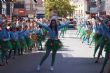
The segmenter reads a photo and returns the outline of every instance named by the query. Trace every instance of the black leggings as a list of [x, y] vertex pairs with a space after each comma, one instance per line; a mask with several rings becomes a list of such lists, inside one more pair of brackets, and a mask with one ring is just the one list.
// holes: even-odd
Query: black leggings
[[109, 59], [109, 52], [106, 52], [105, 55], [105, 57], [102, 68], [101, 69], [100, 73], [103, 73], [107, 63]]
[[46, 49], [46, 53], [41, 60], [40, 65], [42, 65], [45, 60], [46, 60], [52, 50], [52, 57], [51, 66], [55, 65], [54, 64], [57, 51], [58, 50]]

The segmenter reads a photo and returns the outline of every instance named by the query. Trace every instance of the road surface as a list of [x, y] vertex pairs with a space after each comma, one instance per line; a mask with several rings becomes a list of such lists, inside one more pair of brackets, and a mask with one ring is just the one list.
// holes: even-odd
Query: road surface
[[63, 41], [64, 49], [58, 51], [56, 58], [56, 60], [54, 68], [55, 68], [53, 72], [50, 71], [50, 68], [51, 54], [42, 66], [40, 71], [38, 71], [36, 70], [37, 66], [39, 63], [42, 57], [45, 53], [45, 51], [40, 51], [34, 52], [30, 54], [27, 54], [23, 56], [17, 56], [15, 60], [11, 59], [9, 62], [9, 64], [3, 67], [0, 67], [0, 73], [99, 73], [102, 65], [102, 61], [101, 59], [99, 64], [96, 64], [94, 63], [95, 59], [93, 57], [93, 53], [94, 47], [90, 48], [89, 47], [88, 45], [84, 44], [81, 43], [81, 39], [80, 41], [79, 39], [75, 37], [75, 32], [72, 30], [68, 30], [66, 34], [65, 33], [65, 38], [61, 38], [62, 43]]

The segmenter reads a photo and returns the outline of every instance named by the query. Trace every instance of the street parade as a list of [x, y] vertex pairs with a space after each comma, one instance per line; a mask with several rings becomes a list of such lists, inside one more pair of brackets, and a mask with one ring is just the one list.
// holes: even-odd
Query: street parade
[[[101, 14], [101, 5], [99, 4], [103, 3], [103, 1], [97, 0], [95, 2], [97, 10], [95, 14], [95, 9], [90, 9], [89, 11], [85, 11], [83, 16], [83, 10], [79, 10], [79, 16], [78, 14], [78, 10], [77, 5], [79, 8], [83, 6], [80, 1], [82, 1], [84, 4], [88, 2], [85, 7], [89, 7], [90, 3], [92, 6], [92, 2], [90, 1], [82, 0], [73, 0], [73, 2], [72, 2], [68, 0], [63, 0], [62, 3], [60, 1], [54, 0], [53, 1], [49, 0], [37, 0], [29, 1], [30, 3], [30, 10], [28, 10], [28, 6], [27, 6], [27, 10], [22, 8], [23, 3], [25, 3], [24, 7], [29, 4], [28, 1], [23, 0], [19, 1], [15, 0], [10, 1], [4, 0], [0, 2], [0, 4], [2, 8], [1, 10], [0, 17], [0, 73], [8, 73], [6, 72], [13, 73], [48, 73], [52, 72], [59, 73], [110, 73], [110, 15], [109, 8], [108, 10], [108, 14], [103, 12]], [[41, 7], [44, 5], [44, 13]], [[6, 8], [6, 12], [2, 9]], [[48, 69], [48, 65], [50, 66], [49, 71]], [[104, 3], [108, 3], [105, 0], [104, 1]], [[34, 11], [34, 6], [35, 4], [35, 10], [37, 11]], [[73, 3], [73, 6], [71, 6], [71, 3]], [[5, 8], [4, 4], [7, 4]], [[35, 72], [32, 71], [34, 68]], [[76, 2], [76, 6], [75, 4], [74, 2]], [[8, 9], [8, 5], [10, 6]], [[37, 9], [36, 7], [37, 5], [38, 7]], [[8, 10], [10, 10], [9, 12], [8, 14]], [[51, 58], [50, 60], [50, 56], [51, 54]]]

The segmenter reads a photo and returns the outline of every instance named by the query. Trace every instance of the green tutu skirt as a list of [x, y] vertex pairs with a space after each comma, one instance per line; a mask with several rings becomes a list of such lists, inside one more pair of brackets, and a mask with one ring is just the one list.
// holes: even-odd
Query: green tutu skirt
[[63, 47], [62, 42], [58, 39], [59, 40], [48, 39], [45, 45], [46, 49], [58, 50], [62, 48]]
[[12, 45], [11, 41], [1, 41], [1, 46], [3, 50], [8, 50], [12, 49]]
[[12, 39], [11, 44], [12, 42], [12, 48], [15, 49], [21, 49], [20, 43], [17, 39], [17, 41], [13, 41]]
[[107, 40], [105, 44], [105, 51], [110, 53], [110, 40]]
[[25, 38], [27, 46], [29, 47], [33, 45], [33, 41], [29, 38]]
[[99, 40], [99, 44], [101, 45], [105, 45], [108, 40], [104, 37], [101, 37]]
[[45, 36], [43, 35], [37, 35], [38, 39], [37, 41], [39, 42], [44, 41], [45, 41]]
[[102, 35], [95, 33], [94, 38], [95, 42], [98, 43], [100, 42], [100, 37], [101, 39]]
[[27, 49], [28, 48], [26, 43], [25, 39], [20, 39], [20, 41], [19, 39], [20, 43], [22, 49]]

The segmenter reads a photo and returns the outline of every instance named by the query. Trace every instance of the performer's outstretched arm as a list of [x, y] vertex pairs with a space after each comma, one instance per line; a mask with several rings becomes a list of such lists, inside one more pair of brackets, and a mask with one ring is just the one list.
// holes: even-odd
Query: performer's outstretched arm
[[42, 24], [41, 22], [37, 22], [36, 24], [37, 26], [37, 24], [41, 26], [47, 30], [49, 30], [49, 27], [45, 24], [47, 23]]

